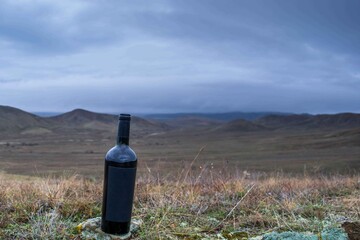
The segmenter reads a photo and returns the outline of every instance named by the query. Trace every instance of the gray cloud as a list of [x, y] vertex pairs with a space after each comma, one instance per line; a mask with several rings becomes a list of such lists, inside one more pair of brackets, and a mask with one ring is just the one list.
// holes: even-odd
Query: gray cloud
[[360, 80], [359, 64], [360, 34], [357, 26], [360, 21], [357, 11], [360, 7], [358, 1], [308, 1], [294, 2], [285, 0], [269, 1], [153, 1], [145, 3], [141, 1], [90, 1], [11, 0], [2, 2], [0, 9], [0, 103], [37, 111], [61, 111], [81, 107], [97, 111], [118, 111], [122, 109], [132, 112], [223, 111], [260, 111], [323, 112], [358, 111]]

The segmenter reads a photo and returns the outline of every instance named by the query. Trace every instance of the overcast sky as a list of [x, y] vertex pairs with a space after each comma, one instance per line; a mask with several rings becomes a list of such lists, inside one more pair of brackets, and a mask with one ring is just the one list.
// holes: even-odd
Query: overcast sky
[[144, 0], [114, 1], [40, 0], [1, 0], [0, 7], [0, 105], [9, 105], [29, 111], [68, 111], [78, 107], [100, 112], [128, 112], [132, 113], [169, 112], [279, 111], [288, 112], [330, 113], [347, 111], [360, 112], [360, 0], [340, 0], [266, 0], [262, 1], [220, 0]]

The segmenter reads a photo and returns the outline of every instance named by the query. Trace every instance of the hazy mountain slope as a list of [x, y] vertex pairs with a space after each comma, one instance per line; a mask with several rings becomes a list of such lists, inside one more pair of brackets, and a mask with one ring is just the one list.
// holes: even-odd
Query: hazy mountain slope
[[132, 121], [131, 129], [135, 131], [140, 130], [149, 133], [157, 132], [161, 132], [166, 131], [171, 129], [171, 127], [165, 123], [160, 122], [152, 120], [144, 119], [139, 117], [133, 116], [131, 121]]
[[18, 133], [24, 131], [29, 131], [36, 134], [37, 130], [41, 132], [49, 132], [51, 127], [51, 122], [46, 119], [37, 116], [19, 109], [7, 106], [0, 106], [0, 131], [13, 133]]
[[[64, 127], [70, 127], [91, 129], [106, 130], [113, 130], [117, 128], [118, 122], [118, 116], [109, 114], [97, 113], [81, 109], [75, 109], [75, 110], [59, 115], [48, 118], [60, 125]], [[171, 128], [164, 123], [153, 121], [146, 120], [132, 115], [132, 123], [131, 127], [132, 131], [143, 131], [150, 132], [163, 131]]]
[[248, 121], [241, 119], [237, 119], [239, 120], [234, 120], [221, 125], [221, 126], [215, 128], [214, 131], [221, 132], [241, 132], [258, 131], [262, 131], [267, 130], [267, 128], [259, 124]]
[[77, 128], [94, 129], [101, 130], [112, 129], [112, 127], [117, 125], [117, 118], [115, 115], [105, 114], [96, 113], [81, 109], [76, 109], [69, 112], [48, 118], [53, 121], [54, 125], [58, 125], [61, 128]]
[[253, 122], [260, 124], [266, 127], [277, 129], [281, 128], [283, 129], [287, 129], [291, 128], [296, 129], [304, 129], [329, 128], [336, 129], [355, 128], [360, 127], [360, 114], [350, 113], [341, 113], [337, 114], [331, 114], [311, 115], [305, 114], [299, 115], [295, 115], [297, 114], [285, 116], [273, 115], [265, 116]]
[[[117, 128], [118, 122], [118, 116], [109, 114], [97, 113], [81, 109], [76, 109], [72, 111], [52, 117], [40, 117], [16, 108], [5, 106], [0, 106], [0, 131], [9, 134], [41, 134], [55, 132], [58, 134], [65, 133], [70, 133], [76, 130], [88, 131], [97, 130], [114, 132]], [[133, 133], [144, 134], [166, 131], [172, 128], [167, 125], [168, 124], [152, 120], [148, 120], [133, 116], [131, 128]]]
[[210, 119], [206, 118], [190, 116], [183, 116], [185, 117], [180, 117], [172, 119], [164, 120], [161, 121], [163, 122], [170, 126], [174, 128], [182, 128], [180, 129], [189, 128], [209, 128], [218, 126], [223, 123], [220, 121]]
[[264, 126], [270, 128], [284, 128], [302, 126], [308, 121], [312, 118], [312, 116], [307, 114], [297, 115], [299, 114], [294, 114], [286, 116], [274, 115], [268, 115], [254, 121], [256, 123]]
[[[300, 115], [296, 114], [288, 115], [268, 115], [252, 121], [238, 119], [223, 123], [218, 120], [214, 120], [210, 118], [186, 115], [175, 115], [178, 117], [165, 120], [145, 119], [133, 116], [131, 128], [137, 135], [143, 135], [164, 132], [175, 129], [212, 129], [211, 132], [261, 131], [271, 129], [286, 129], [301, 130], [324, 129], [336, 130], [347, 129], [360, 128], [360, 114], [348, 113], [340, 113], [338, 114], [328, 114], [314, 115], [304, 114]], [[51, 117], [40, 117], [16, 108], [5, 106], [0, 106], [0, 130], [4, 133], [42, 134], [53, 132], [59, 133], [64, 132], [70, 133], [75, 129], [83, 131], [91, 131], [93, 130], [114, 132], [117, 127], [118, 119], [117, 115], [97, 113], [81, 109], [76, 109], [66, 113]], [[229, 113], [228, 116], [232, 115], [235, 113]]]
[[227, 112], [225, 113], [184, 113], [162, 114], [150, 114], [144, 115], [145, 118], [149, 118], [159, 120], [167, 120], [179, 118], [188, 118], [190, 117], [207, 119], [219, 121], [229, 121], [238, 119], [253, 120], [269, 115], [289, 115], [289, 113], [269, 112]]
[[70, 124], [73, 125], [77, 125], [77, 126], [86, 124], [92, 121], [95, 121], [105, 123], [112, 123], [116, 121], [117, 121], [117, 116], [114, 115], [97, 113], [89, 111], [82, 109], [76, 109], [56, 116], [50, 117], [49, 118], [49, 119], [62, 123]]
[[338, 114], [331, 114], [333, 115], [327, 114], [315, 115], [312, 120], [312, 123], [308, 125], [310, 126], [308, 127], [317, 127], [338, 128], [355, 128], [360, 127], [360, 114], [350, 113], [340, 113]]

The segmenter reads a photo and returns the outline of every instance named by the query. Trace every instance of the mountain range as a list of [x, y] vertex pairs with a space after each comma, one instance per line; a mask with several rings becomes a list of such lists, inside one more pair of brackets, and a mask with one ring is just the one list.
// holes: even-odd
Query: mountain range
[[239, 119], [250, 120], [250, 121], [269, 115], [278, 115], [282, 116], [291, 115], [291, 113], [273, 112], [227, 112], [223, 113], [180, 113], [158, 114], [152, 114], [142, 115], [146, 118], [154, 119], [159, 120], [169, 120], [181, 118], [190, 118], [188, 117], [194, 118], [198, 118], [209, 119], [217, 121], [229, 121]]
[[[142, 117], [132, 116], [132, 131], [139, 133], [151, 133], [171, 131], [179, 129], [198, 129], [207, 130], [210, 132], [242, 132], [261, 131], [284, 130], [339, 129], [360, 128], [360, 114], [353, 113], [323, 114], [316, 115], [304, 114], [275, 113], [271, 112], [267, 113], [240, 113], [198, 114], [164, 114], [146, 115]], [[13, 107], [5, 106], [0, 106], [0, 132], [6, 133], [39, 134], [57, 132], [67, 129], [72, 129], [112, 131], [116, 128], [118, 119], [116, 115], [91, 112], [83, 109], [76, 109], [69, 112], [50, 117], [41, 117]], [[237, 119], [233, 119], [236, 115]]]
[[[89, 130], [114, 130], [117, 126], [118, 118], [116, 115], [97, 113], [81, 109], [76, 109], [66, 113], [50, 117], [41, 117], [13, 107], [5, 106], [0, 106], [0, 131], [4, 133], [40, 134], [45, 133], [69, 131], [74, 129]], [[148, 120], [134, 116], [132, 119], [132, 129], [137, 132], [138, 131], [152, 132], [153, 131], [162, 131], [169, 128], [166, 124], [159, 122]]]
[[[250, 170], [258, 172], [267, 172], [281, 169], [289, 173], [303, 173], [305, 168], [314, 173], [342, 172], [351, 173], [360, 169], [360, 114], [352, 113], [324, 114], [315, 115], [305, 114], [282, 114], [270, 113], [266, 115], [261, 114], [251, 120], [242, 118], [223, 120], [224, 113], [213, 114], [209, 117], [203, 114], [198, 115], [190, 113], [169, 117], [133, 116], [131, 127], [131, 144], [137, 152], [141, 160], [140, 169], [143, 173], [154, 170], [169, 174], [176, 173], [193, 160], [200, 149], [206, 148], [195, 163], [194, 170], [214, 163], [214, 168], [237, 174], [237, 171]], [[0, 169], [8, 173], [27, 174], [41, 173], [45, 174], [71, 170], [90, 176], [100, 176], [104, 153], [113, 146], [118, 124], [118, 115], [98, 113], [80, 109], [53, 116], [40, 116], [12, 107], [0, 106]]]

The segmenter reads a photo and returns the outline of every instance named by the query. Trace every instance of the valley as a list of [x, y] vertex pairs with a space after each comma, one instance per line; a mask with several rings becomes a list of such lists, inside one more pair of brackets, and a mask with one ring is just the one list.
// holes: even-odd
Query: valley
[[[148, 173], [173, 178], [190, 168], [195, 176], [205, 173], [210, 173], [214, 176], [229, 176], [249, 174], [255, 177], [268, 176], [272, 174], [295, 175], [308, 174], [312, 175], [337, 173], [346, 174], [354, 174], [360, 170], [360, 127], [359, 114], [315, 116], [313, 123], [309, 117], [286, 115], [267, 116], [251, 121], [242, 119], [223, 121], [191, 116], [183, 116], [172, 119], [162, 120], [133, 117], [130, 144], [137, 153], [139, 160], [139, 177]], [[103, 159], [107, 150], [114, 146], [117, 126], [117, 117], [113, 115], [95, 113], [79, 109], [55, 117], [43, 118], [15, 109], [0, 112], [1, 131], [0, 142], [0, 170], [7, 173], [39, 176], [50, 175], [77, 174], [96, 179], [103, 175]]]

